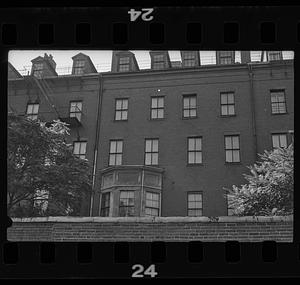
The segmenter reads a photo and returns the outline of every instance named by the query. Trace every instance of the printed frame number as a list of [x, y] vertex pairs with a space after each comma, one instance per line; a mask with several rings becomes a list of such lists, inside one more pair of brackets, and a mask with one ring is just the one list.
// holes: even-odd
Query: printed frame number
[[153, 264], [149, 266], [146, 270], [144, 270], [144, 266], [140, 264], [136, 264], [132, 266], [132, 270], [134, 270], [133, 274], [132, 275], [133, 278], [142, 278], [146, 275], [150, 276], [152, 278], [159, 274], [155, 271], [155, 265]]
[[130, 21], [134, 22], [135, 21], [137, 20], [140, 15], [142, 19], [144, 21], [149, 21], [153, 20], [153, 16], [151, 15], [150, 15], [153, 11], [155, 9], [151, 8], [143, 8], [142, 11], [139, 11], [134, 9], [130, 9], [128, 12], [129, 15], [130, 13]]

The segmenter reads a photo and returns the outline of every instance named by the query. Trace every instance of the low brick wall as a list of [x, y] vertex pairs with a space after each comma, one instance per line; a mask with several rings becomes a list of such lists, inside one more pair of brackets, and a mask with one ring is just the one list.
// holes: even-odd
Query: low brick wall
[[122, 218], [82, 217], [58, 217], [36, 218], [13, 219], [13, 225], [7, 231], [7, 239], [10, 241], [89, 241], [93, 242], [106, 241], [188, 241], [196, 240], [209, 242], [235, 240], [242, 242], [257, 242], [269, 240], [281, 242], [293, 242], [293, 216], [288, 217], [197, 217], [193, 218], [189, 217], [173, 217], [139, 218], [130, 217]]

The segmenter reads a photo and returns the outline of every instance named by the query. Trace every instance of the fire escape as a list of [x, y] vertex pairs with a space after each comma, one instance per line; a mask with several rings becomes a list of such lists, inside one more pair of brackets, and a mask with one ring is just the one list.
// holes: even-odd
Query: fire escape
[[[63, 122], [67, 124], [69, 128], [75, 129], [79, 138], [79, 127], [82, 126], [81, 121], [75, 116], [70, 116], [70, 110], [69, 106], [63, 107], [57, 107], [54, 102], [54, 94], [53, 90], [48, 83], [46, 79], [40, 74], [34, 74], [34, 71], [32, 74], [27, 76], [28, 79], [33, 86], [37, 86], [43, 96], [50, 106], [52, 115], [50, 118], [42, 115], [41, 117], [46, 123], [47, 128], [52, 125], [54, 121], [58, 119]], [[77, 107], [77, 111], [83, 115], [81, 109], [80, 111]], [[55, 113], [55, 117], [53, 119], [53, 112]]]

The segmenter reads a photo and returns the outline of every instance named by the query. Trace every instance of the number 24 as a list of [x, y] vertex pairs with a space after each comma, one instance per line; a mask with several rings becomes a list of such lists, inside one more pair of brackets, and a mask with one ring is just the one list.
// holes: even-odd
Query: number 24
[[[155, 9], [151, 8], [143, 8], [142, 11], [137, 11], [134, 9], [130, 9], [128, 12], [129, 15], [130, 13], [130, 21], [136, 21], [138, 17], [142, 14], [142, 20], [147, 21], [151, 21], [153, 18], [153, 16], [149, 16], [153, 11]], [[143, 11], [145, 12], [142, 12]], [[148, 16], [150, 17], [147, 17]]]
[[152, 279], [154, 277], [158, 274], [155, 270], [155, 266], [154, 264], [150, 265], [145, 271], [143, 265], [137, 264], [136, 264], [132, 266], [132, 270], [136, 270], [137, 271], [133, 272], [132, 277], [136, 277], [141, 278], [145, 276], [143, 275], [150, 275]]

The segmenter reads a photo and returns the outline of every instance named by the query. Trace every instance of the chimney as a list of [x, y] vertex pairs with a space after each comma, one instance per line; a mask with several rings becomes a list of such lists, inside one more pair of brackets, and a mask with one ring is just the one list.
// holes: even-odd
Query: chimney
[[244, 64], [242, 63], [247, 63], [251, 62], [251, 58], [250, 51], [241, 51], [241, 63]]
[[50, 53], [49, 57], [46, 52], [44, 55], [44, 59], [48, 61], [51, 66], [52, 66], [55, 71], [56, 68], [56, 63], [53, 59], [53, 57]]
[[50, 76], [57, 76], [56, 70], [56, 64], [54, 60], [53, 59], [52, 55], [50, 55], [48, 56], [46, 52], [43, 57], [40, 56], [32, 60], [32, 68], [31, 75], [32, 75], [38, 78], [42, 78]]

